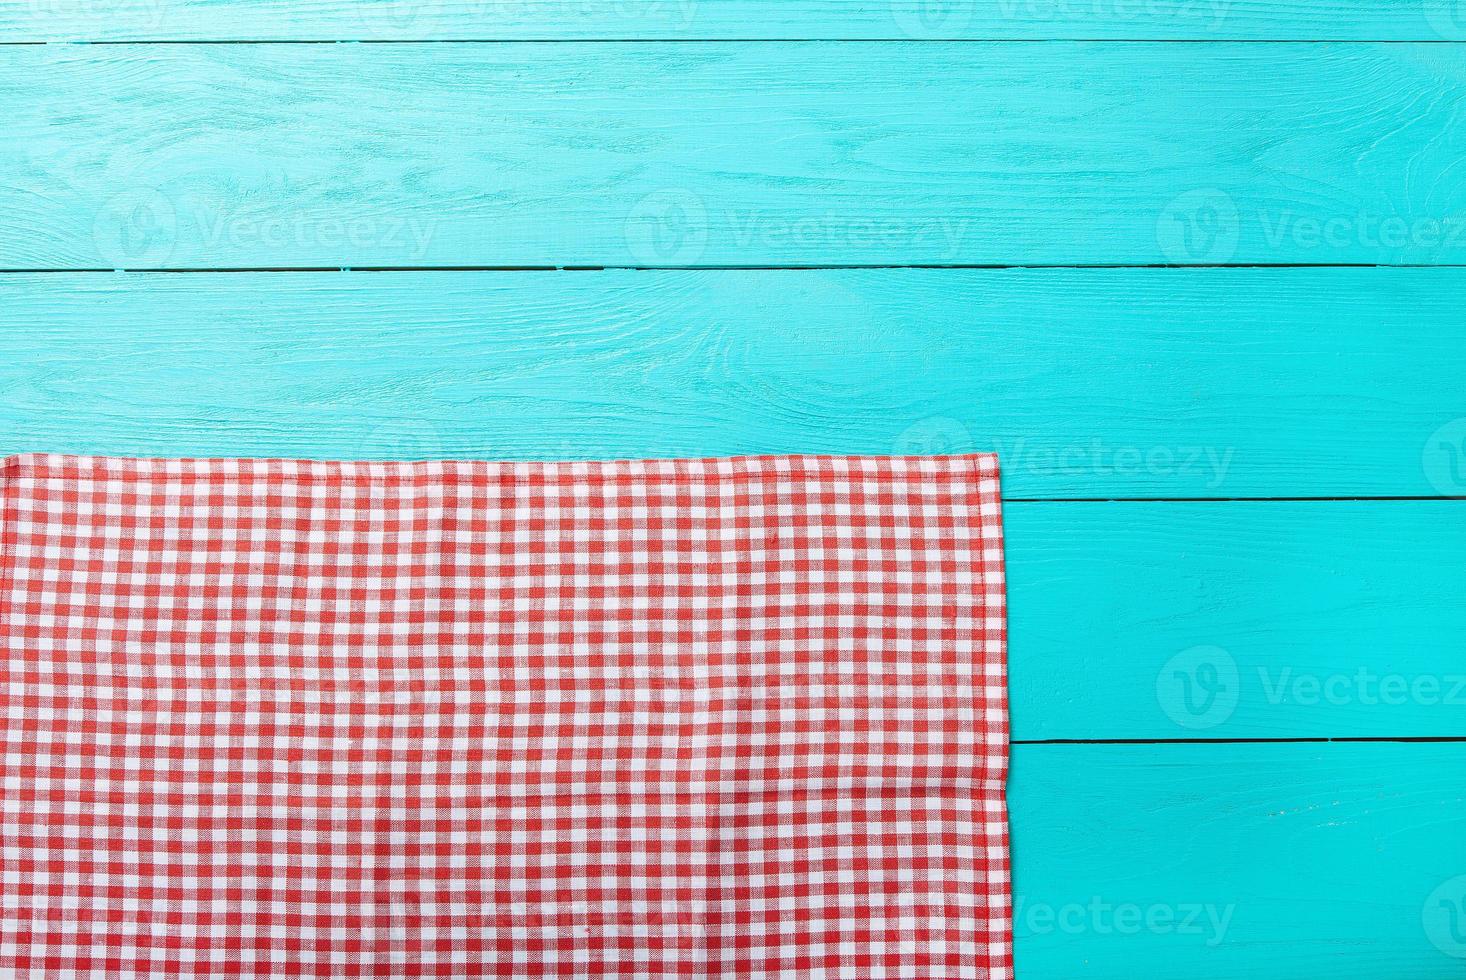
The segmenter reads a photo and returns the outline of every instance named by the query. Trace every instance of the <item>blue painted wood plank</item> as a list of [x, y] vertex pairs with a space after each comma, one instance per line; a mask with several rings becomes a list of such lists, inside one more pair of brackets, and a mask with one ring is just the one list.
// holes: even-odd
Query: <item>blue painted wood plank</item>
[[10, 107], [0, 151], [0, 267], [13, 269], [572, 265], [657, 266], [863, 264], [1466, 263], [1465, 48], [1459, 45], [974, 43], [512, 44], [16, 46], [0, 49], [0, 102]]
[[650, 272], [0, 276], [0, 448], [148, 455], [318, 455], [350, 458], [675, 456], [801, 451], [880, 454], [985, 449], [1002, 454], [1009, 497], [1237, 497], [1466, 494], [1460, 378], [1466, 373], [1466, 270], [1071, 270], [654, 271]]
[[479, 0], [110, 0], [36, 0], [0, 6], [0, 41], [271, 40], [388, 40], [823, 39], [886, 39], [1415, 40], [1466, 40], [1466, 18], [1452, 0], [1310, 0], [1304, 3], [1265, 0], [887, 0], [524, 0], [512, 4]]
[[1466, 745], [1454, 744], [1016, 746], [1010, 795], [1013, 835], [1016, 975], [1024, 980], [1136, 980], [1142, 978], [1309, 980], [1444, 980], [1461, 977], [1466, 945], [1466, 788]]
[[[804, 451], [883, 453], [998, 449], [1008, 497], [1328, 494], [1452, 490], [1449, 457], [1426, 440], [1442, 412], [1454, 411], [1463, 356], [1460, 270], [1153, 270], [70, 275], [0, 276], [0, 452], [51, 450], [147, 455], [554, 458]], [[1130, 503], [1008, 503], [1015, 738], [1411, 737], [1466, 732], [1458, 638], [1466, 632], [1466, 530], [1461, 501]], [[1226, 447], [1224, 471], [1186, 462], [1182, 445]]]

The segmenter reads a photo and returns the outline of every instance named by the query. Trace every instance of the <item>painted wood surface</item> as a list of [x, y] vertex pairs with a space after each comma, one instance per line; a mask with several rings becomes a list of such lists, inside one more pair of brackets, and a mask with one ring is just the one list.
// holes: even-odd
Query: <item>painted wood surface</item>
[[1009, 504], [1006, 510], [1012, 650], [1010, 673], [1014, 739], [1189, 739], [1466, 736], [1466, 660], [1460, 653], [1466, 625], [1466, 501], [1290, 502]]
[[872, 3], [849, 0], [385, 0], [32, 0], [0, 5], [0, 41], [277, 40], [512, 40], [707, 39], [711, 40], [934, 39], [1361, 40], [1466, 40], [1466, 16], [1453, 0], [1307, 0], [894, 0]]
[[1466, 897], [1466, 744], [1276, 745], [1015, 746], [1010, 793], [1013, 829], [1016, 976], [1022, 980], [1237, 980], [1244, 977], [1277, 980], [1444, 980], [1461, 977], [1466, 934], [1460, 931]]
[[0, 423], [5, 451], [57, 450], [122, 454], [497, 458], [712, 455], [803, 450], [873, 454], [997, 450], [1009, 498], [1466, 495], [1466, 310], [1466, 269], [1123, 270], [909, 270], [0, 276]]
[[1447, 44], [1295, 44], [911, 43], [646, 43], [12, 46], [0, 61], [0, 102], [9, 108], [0, 159], [0, 267], [12, 269], [502, 266], [760, 266], [956, 264], [1433, 264], [1466, 262], [1466, 126], [1459, 124], [1466, 90], [1466, 46]]

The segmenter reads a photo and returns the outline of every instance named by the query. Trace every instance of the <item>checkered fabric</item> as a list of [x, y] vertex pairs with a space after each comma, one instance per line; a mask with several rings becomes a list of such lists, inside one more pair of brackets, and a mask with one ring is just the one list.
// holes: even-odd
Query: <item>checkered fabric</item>
[[1009, 842], [1003, 793], [1007, 752], [1004, 600], [996, 459], [987, 455], [928, 458], [787, 457], [596, 463], [169, 461], [32, 455], [4, 460], [0, 625], [4, 640], [0, 976], [33, 978], [358, 977], [567, 977], [1010, 978]]

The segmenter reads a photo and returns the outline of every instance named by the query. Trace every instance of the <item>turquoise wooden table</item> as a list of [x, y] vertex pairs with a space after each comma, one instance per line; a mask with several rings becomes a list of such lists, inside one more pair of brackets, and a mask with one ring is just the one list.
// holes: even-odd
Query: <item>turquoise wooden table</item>
[[1019, 978], [1429, 980], [1466, 974], [1466, 144], [1466, 8], [1448, 0], [40, 0], [0, 6], [0, 451], [373, 458], [574, 458], [805, 451], [878, 454], [996, 449], [1003, 457], [1011, 584], [1015, 926]]

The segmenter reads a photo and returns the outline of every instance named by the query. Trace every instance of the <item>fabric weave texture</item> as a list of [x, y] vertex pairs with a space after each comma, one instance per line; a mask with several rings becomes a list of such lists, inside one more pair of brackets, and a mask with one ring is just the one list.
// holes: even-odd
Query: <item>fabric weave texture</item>
[[32, 978], [367, 977], [904, 978], [1003, 980], [1012, 976], [1009, 857], [1004, 791], [1007, 762], [1004, 589], [997, 463], [992, 455], [887, 458], [794, 456], [671, 461], [334, 463], [275, 460], [155, 460], [29, 454], [4, 460], [0, 625], [5, 644], [0, 782], [0, 975]]

